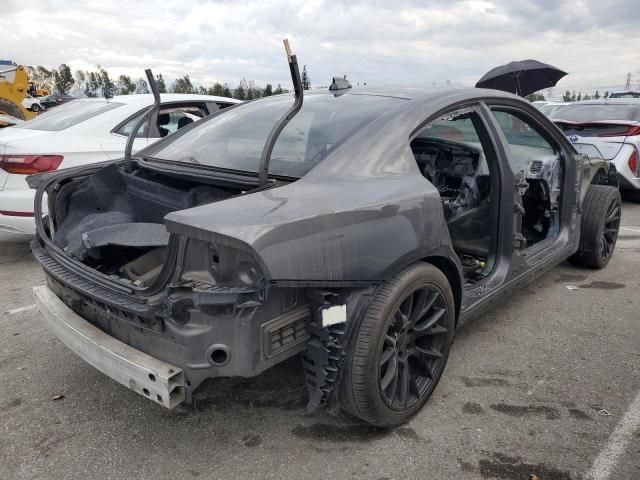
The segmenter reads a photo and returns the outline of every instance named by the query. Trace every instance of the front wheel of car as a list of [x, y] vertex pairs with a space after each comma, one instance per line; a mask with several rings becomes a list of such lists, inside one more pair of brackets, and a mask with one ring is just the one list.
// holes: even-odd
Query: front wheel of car
[[591, 185], [586, 193], [583, 205], [580, 236], [580, 243], [579, 250], [568, 260], [577, 265], [597, 269], [604, 268], [610, 260], [613, 254], [617, 240], [621, 216], [621, 198], [619, 190], [615, 187], [602, 185]]
[[431, 395], [442, 374], [449, 355], [455, 324], [455, 305], [452, 290], [446, 277], [441, 271], [432, 265], [420, 262], [405, 269], [380, 286], [377, 290], [364, 315], [356, 332], [352, 353], [346, 364], [341, 389], [341, 403], [346, 410], [373, 425], [384, 427], [391, 427], [405, 423], [421, 408]]
[[35, 104], [32, 104], [31, 109], [34, 112], [39, 112], [40, 110], [40, 105], [36, 104], [38, 103], [33, 103]]

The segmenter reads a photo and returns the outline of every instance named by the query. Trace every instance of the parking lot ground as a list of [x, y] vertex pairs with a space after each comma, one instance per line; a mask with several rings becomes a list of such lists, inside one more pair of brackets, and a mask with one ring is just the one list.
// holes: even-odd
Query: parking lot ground
[[154, 480], [191, 478], [404, 479], [522, 479], [559, 480], [588, 478], [628, 480], [640, 478], [640, 435], [632, 409], [640, 388], [640, 206], [625, 202], [619, 246], [608, 268], [598, 271], [578, 269], [566, 263], [557, 267], [496, 308], [459, 330], [443, 378], [428, 404], [409, 424], [391, 431], [377, 430], [345, 416], [336, 419], [326, 414], [309, 414], [305, 408], [306, 393], [297, 358], [291, 360], [254, 379], [219, 379], [212, 384], [208, 402], [195, 409], [184, 407], [169, 412], [111, 381], [68, 351], [45, 327], [32, 301], [31, 286], [42, 283], [44, 278], [25, 245], [0, 245], [0, 478], [17, 479], [149, 478]]

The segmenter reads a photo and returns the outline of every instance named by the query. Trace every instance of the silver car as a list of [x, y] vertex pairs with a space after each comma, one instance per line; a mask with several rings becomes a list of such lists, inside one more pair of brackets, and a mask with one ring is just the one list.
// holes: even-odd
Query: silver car
[[640, 160], [639, 156], [640, 144], [640, 100], [625, 98], [577, 102], [569, 104], [553, 112], [552, 119], [565, 134], [578, 150], [591, 156], [596, 155], [614, 164], [618, 173], [620, 189], [631, 200], [640, 202]]

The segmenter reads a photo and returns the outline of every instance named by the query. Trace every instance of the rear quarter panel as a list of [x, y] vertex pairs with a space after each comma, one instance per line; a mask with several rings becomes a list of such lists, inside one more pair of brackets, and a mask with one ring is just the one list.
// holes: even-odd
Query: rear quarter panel
[[424, 257], [434, 255], [453, 256], [438, 192], [430, 183], [420, 176], [401, 175], [358, 180], [300, 181], [281, 187], [169, 214], [164, 218], [169, 231], [210, 242], [224, 243], [253, 252], [258, 256], [271, 279], [276, 281], [365, 282], [384, 280], [404, 266]]

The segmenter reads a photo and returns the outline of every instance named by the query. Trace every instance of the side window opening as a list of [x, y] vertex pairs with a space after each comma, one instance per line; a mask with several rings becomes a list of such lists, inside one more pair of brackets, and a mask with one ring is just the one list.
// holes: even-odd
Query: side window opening
[[[121, 127], [117, 129], [114, 133], [128, 137], [138, 121], [144, 114], [146, 110], [143, 110], [125, 123]], [[136, 138], [144, 138], [148, 136], [149, 121], [147, 121], [141, 127], [136, 135]]]
[[[194, 105], [184, 105], [182, 106], [173, 106], [161, 108], [157, 117], [157, 131], [159, 135], [152, 130], [149, 130], [150, 122], [145, 122], [138, 132], [135, 138], [157, 138], [166, 136], [208, 115], [202, 106]], [[145, 109], [130, 119], [113, 133], [125, 136], [129, 136], [136, 123], [147, 110]]]
[[192, 105], [190, 106], [174, 106], [166, 108], [161, 108], [158, 114], [157, 121], [158, 130], [162, 138], [206, 116], [206, 112], [203, 107]]
[[553, 145], [539, 132], [532, 126], [532, 122], [519, 112], [496, 109], [491, 110], [505, 137], [510, 151], [510, 157], [520, 175], [521, 205], [524, 211], [520, 227], [520, 232], [524, 238], [524, 248], [534, 245], [544, 240], [555, 236], [559, 228], [560, 196], [563, 172], [561, 150], [557, 145]]
[[475, 283], [490, 274], [495, 264], [498, 226], [498, 178], [490, 165], [495, 165], [495, 153], [486, 129], [476, 109], [466, 109], [448, 114], [429, 123], [411, 142], [411, 148], [421, 174], [438, 189], [453, 247], [462, 264], [466, 283]]

